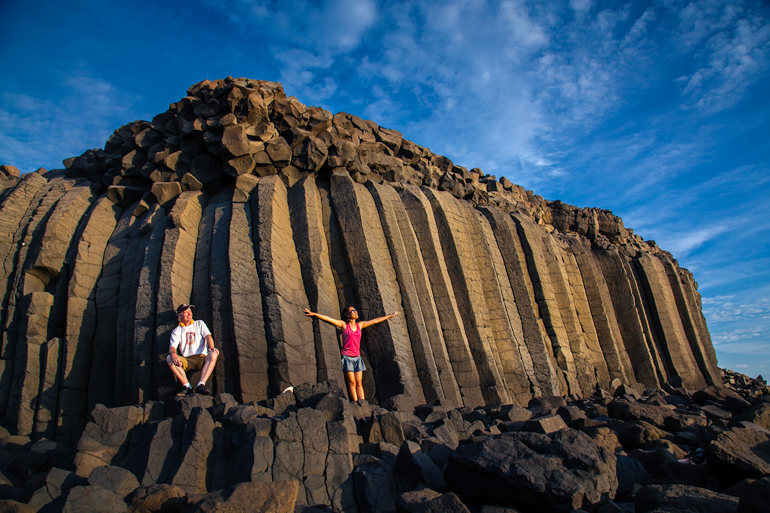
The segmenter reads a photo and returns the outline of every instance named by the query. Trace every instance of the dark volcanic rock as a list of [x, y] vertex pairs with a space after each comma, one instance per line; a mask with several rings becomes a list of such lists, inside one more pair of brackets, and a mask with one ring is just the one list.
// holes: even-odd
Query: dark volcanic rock
[[604, 493], [613, 498], [617, 485], [615, 470], [616, 459], [614, 455], [599, 447], [584, 433], [568, 429], [564, 429], [549, 435], [530, 433], [506, 433], [489, 437], [483, 441], [459, 446], [450, 456], [444, 475], [452, 491], [469, 505], [479, 505], [489, 502], [502, 505], [508, 505], [534, 511], [570, 510], [598, 502]]
[[638, 491], [635, 497], [636, 513], [656, 512], [679, 513], [735, 513], [738, 509], [738, 502], [737, 498], [696, 487], [678, 485], [662, 486], [657, 484], [644, 487]]
[[755, 478], [770, 474], [770, 434], [755, 430], [740, 427], [726, 430], [710, 443], [708, 460], [713, 468], [724, 474], [725, 478], [733, 483], [745, 478]]
[[297, 499], [298, 483], [294, 481], [288, 482], [262, 483], [243, 483], [235, 485], [224, 490], [201, 495], [193, 495], [188, 497], [188, 504], [184, 511], [191, 513], [212, 513], [217, 512], [246, 513], [256, 511], [268, 511], [278, 513], [289, 513], [294, 511], [294, 507]]

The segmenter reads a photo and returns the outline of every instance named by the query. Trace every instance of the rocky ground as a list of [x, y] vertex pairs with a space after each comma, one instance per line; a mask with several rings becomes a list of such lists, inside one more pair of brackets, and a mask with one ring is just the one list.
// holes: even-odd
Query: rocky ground
[[533, 399], [526, 408], [498, 403], [474, 409], [412, 404], [406, 396], [393, 397], [380, 408], [363, 401], [349, 403], [335, 381], [303, 386], [266, 401], [238, 405], [230, 395], [179, 397], [113, 409], [97, 406], [75, 450], [44, 439], [33, 443], [26, 436], [12, 436], [0, 429], [0, 511], [28, 512], [89, 511], [172, 512], [257, 511], [314, 513], [323, 511], [398, 512], [473, 512], [493, 513], [571, 511], [599, 512], [765, 512], [770, 498], [770, 389], [762, 379], [725, 371], [722, 385], [689, 392], [674, 379], [659, 389], [642, 390], [615, 380], [612, 392], [598, 389], [590, 399], [551, 397]]

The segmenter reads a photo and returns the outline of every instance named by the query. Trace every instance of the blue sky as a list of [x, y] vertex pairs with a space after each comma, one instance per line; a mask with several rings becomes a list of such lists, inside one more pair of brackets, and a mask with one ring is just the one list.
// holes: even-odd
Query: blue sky
[[185, 94], [187, 87], [200, 80], [236, 76], [281, 81], [287, 93], [308, 104], [367, 117], [464, 166], [511, 179], [547, 199], [612, 210], [645, 239], [654, 239], [694, 273], [704, 299], [704, 309], [721, 366], [770, 378], [770, 217], [766, 207], [770, 186], [770, 7], [766, 2], [674, 1], [622, 3], [585, 0], [537, 2], [488, 2], [477, 0], [426, 2], [350, 0], [312, 2], [225, 0], [142, 2], [87, 1], [52, 2], [31, 0], [0, 3], [0, 163], [16, 165], [23, 171], [60, 167], [63, 159], [103, 145], [112, 130], [135, 119], [150, 119]]

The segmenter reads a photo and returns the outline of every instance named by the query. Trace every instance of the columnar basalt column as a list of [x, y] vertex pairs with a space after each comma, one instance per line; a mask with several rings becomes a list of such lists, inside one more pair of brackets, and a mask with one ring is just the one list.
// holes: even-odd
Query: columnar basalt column
[[509, 215], [493, 207], [485, 207], [480, 209], [490, 222], [503, 258], [516, 302], [517, 308], [522, 325], [523, 339], [529, 351], [533, 364], [533, 369], [542, 395], [559, 395], [561, 386], [549, 341], [538, 315], [539, 309], [536, 303], [525, 256], [521, 244], [515, 223]]
[[416, 375], [419, 379], [427, 402], [431, 403], [445, 398], [432, 350], [410, 266], [396, 212], [396, 204], [403, 212], [403, 207], [396, 191], [388, 185], [377, 185], [372, 182], [367, 182], [367, 188], [371, 194], [377, 207], [388, 248], [394, 265], [403, 303], [403, 315], [408, 327], [409, 338], [416, 367]]
[[536, 225], [528, 218], [520, 214], [514, 214], [524, 253], [526, 257], [534, 294], [539, 308], [539, 312], [551, 341], [554, 357], [563, 377], [567, 384], [569, 393], [581, 395], [581, 391], [578, 383], [574, 359], [568, 335], [563, 323], [560, 310], [556, 298], [549, 268], [549, 260], [556, 257], [549, 250], [543, 240], [544, 235]]
[[265, 318], [265, 328], [270, 358], [271, 395], [277, 395], [289, 386], [315, 381], [317, 373], [315, 350], [311, 320], [304, 315], [303, 310], [308, 304], [292, 231], [286, 187], [276, 174], [261, 179], [251, 199], [257, 267], [259, 275]]
[[[330, 260], [330, 254], [319, 191], [314, 176], [309, 175], [291, 188], [288, 195], [294, 239], [310, 310], [332, 316], [336, 316], [339, 309], [339, 299]], [[342, 383], [344, 379], [340, 364], [340, 351], [337, 331], [334, 326], [313, 318], [313, 330], [318, 371], [317, 378], [318, 382], [335, 379]]]
[[447, 353], [465, 406], [473, 407], [484, 403], [479, 375], [465, 331], [439, 238], [439, 232], [430, 202], [422, 190], [410, 185], [402, 191], [400, 195], [417, 237], [432, 291]]
[[[403, 311], [402, 304], [393, 266], [374, 202], [365, 187], [352, 181], [347, 172], [336, 172], [332, 175], [331, 186], [332, 202], [340, 224], [353, 284], [357, 292], [359, 313], [362, 319], [370, 319], [386, 315], [395, 311]], [[417, 378], [408, 335], [402, 316], [368, 328], [363, 334], [367, 347], [367, 352], [380, 398], [384, 399], [399, 394], [406, 394], [420, 401], [424, 400], [421, 384]]]
[[666, 350], [666, 356], [674, 372], [681, 377], [686, 388], [695, 389], [703, 388], [707, 383], [700, 372], [679, 316], [675, 298], [665, 269], [660, 260], [648, 254], [643, 254], [634, 261], [639, 270], [650, 306], [653, 323]]

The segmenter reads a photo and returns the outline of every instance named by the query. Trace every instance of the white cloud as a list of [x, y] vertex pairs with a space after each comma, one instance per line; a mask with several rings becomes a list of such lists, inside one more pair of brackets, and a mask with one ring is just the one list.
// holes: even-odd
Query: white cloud
[[768, 69], [770, 62], [770, 28], [761, 12], [747, 11], [741, 6], [708, 2], [690, 3], [681, 13], [680, 40], [685, 49], [696, 48], [696, 56], [699, 67], [690, 73], [679, 78], [681, 95], [686, 100], [682, 108], [695, 108], [710, 111], [718, 111], [732, 106], [740, 100], [753, 81]]
[[7, 92], [0, 93], [2, 100], [0, 110], [0, 152], [5, 164], [15, 165], [24, 172], [31, 171], [42, 166], [48, 168], [61, 168], [63, 159], [83, 153], [86, 149], [103, 147], [106, 140], [115, 128], [133, 120], [134, 105], [141, 99], [130, 95], [108, 82], [85, 75], [63, 75], [61, 79], [67, 93], [57, 102], [47, 98]]

